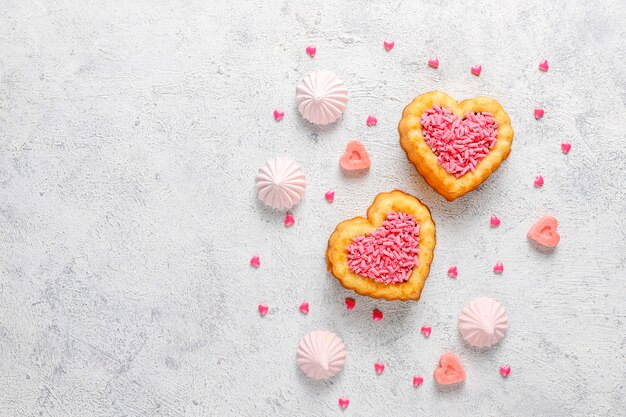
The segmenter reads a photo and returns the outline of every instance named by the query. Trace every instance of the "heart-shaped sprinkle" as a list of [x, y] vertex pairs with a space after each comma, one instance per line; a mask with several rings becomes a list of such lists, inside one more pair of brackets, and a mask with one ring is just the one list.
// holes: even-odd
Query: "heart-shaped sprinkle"
[[325, 194], [325, 198], [328, 203], [332, 203], [334, 201], [335, 193], [334, 191], [327, 191]]
[[544, 109], [542, 108], [535, 108], [534, 111], [534, 116], [537, 120], [543, 117], [545, 113]]
[[503, 273], [504, 269], [502, 262], [498, 261], [493, 268], [493, 272], [498, 274]]
[[377, 123], [377, 119], [375, 116], [371, 115], [369, 115], [366, 121], [366, 125], [369, 126], [375, 126]]
[[534, 186], [537, 187], [542, 187], [544, 184], [544, 180], [542, 176], [541, 175], [537, 175], [535, 178], [534, 182]]
[[370, 169], [371, 163], [368, 153], [362, 143], [356, 140], [353, 140], [348, 143], [345, 153], [340, 157], [340, 165], [344, 170], [349, 172]]
[[570, 152], [572, 145], [569, 143], [562, 143], [561, 145], [561, 149], [564, 154], [568, 154]]
[[253, 256], [250, 261], [250, 265], [255, 268], [259, 268], [260, 266], [260, 260], [259, 256]]
[[553, 248], [560, 242], [560, 234], [557, 232], [558, 222], [556, 218], [552, 216], [545, 216], [532, 226], [527, 235], [529, 239], [547, 248]]
[[346, 298], [345, 301], [345, 305], [347, 310], [353, 310], [356, 304], [356, 301], [352, 298]]
[[490, 226], [493, 228], [497, 227], [500, 225], [501, 221], [497, 216], [493, 215], [492, 215], [490, 219]]
[[457, 278], [458, 276], [458, 270], [456, 266], [450, 266], [447, 272], [449, 277], [452, 278]]
[[547, 60], [543, 59], [544, 60], [540, 61], [539, 68], [541, 71], [547, 72], [549, 69], [549, 65]]
[[306, 53], [312, 58], [315, 57], [316, 53], [316, 46], [312, 45], [308, 45], [306, 49]]
[[305, 315], [309, 313], [309, 303], [307, 302], [303, 302], [299, 307], [299, 311]]
[[500, 373], [504, 378], [508, 377], [511, 371], [511, 370], [510, 366], [506, 365], [507, 366], [501, 366], [500, 369]]
[[338, 401], [340, 408], [344, 409], [347, 408], [350, 402], [351, 401], [347, 398], [343, 397], [341, 398], [339, 398]]
[[478, 64], [471, 67], [471, 73], [476, 76], [480, 76], [482, 70], [482, 66]]
[[413, 379], [413, 386], [416, 388], [422, 385], [424, 381], [423, 377], [419, 376], [414, 376]]
[[276, 109], [273, 113], [275, 120], [278, 121], [282, 120], [285, 114], [284, 112]]
[[470, 171], [474, 171], [479, 162], [487, 155], [496, 143], [499, 125], [490, 112], [468, 113], [462, 119], [452, 113], [449, 109], [441, 107], [435, 104], [432, 108], [426, 110], [421, 117], [422, 135], [429, 146], [437, 156], [437, 162], [449, 173], [458, 178]]
[[258, 306], [258, 310], [261, 317], [264, 317], [267, 313], [269, 309], [269, 308], [267, 305], [263, 304], [259, 304]]
[[284, 224], [285, 227], [290, 227], [294, 225], [295, 223], [295, 219], [293, 215], [291, 213], [287, 213], [285, 217]]
[[430, 58], [428, 62], [428, 66], [429, 66], [436, 69], [439, 65], [439, 62], [438, 57], [433, 57], [435, 58]]
[[382, 363], [378, 362], [374, 364], [374, 368], [377, 375], [380, 375], [384, 370], [385, 369], [385, 365]]
[[380, 321], [383, 319], [383, 315], [382, 311], [378, 310], [379, 309], [374, 309], [372, 313], [372, 320], [375, 321]]
[[440, 357], [439, 366], [434, 373], [434, 378], [437, 383], [443, 385], [449, 385], [459, 383], [465, 380], [466, 374], [458, 358], [453, 353], [449, 352], [444, 354]]
[[421, 329], [421, 333], [427, 338], [431, 335], [432, 329], [430, 326], [422, 326]]
[[419, 225], [411, 214], [399, 212], [389, 212], [382, 224], [372, 233], [355, 237], [352, 242], [346, 249], [348, 253], [347, 258], [349, 269], [356, 274], [367, 277], [379, 283], [390, 284], [404, 282], [408, 280], [414, 268], [418, 263]]
[[385, 40], [384, 42], [384, 46], [385, 50], [389, 51], [393, 49], [395, 44], [394, 41], [389, 40]]

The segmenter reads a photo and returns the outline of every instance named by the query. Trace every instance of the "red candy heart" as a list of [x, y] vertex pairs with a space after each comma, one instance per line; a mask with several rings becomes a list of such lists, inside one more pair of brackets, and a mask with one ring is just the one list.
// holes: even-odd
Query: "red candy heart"
[[264, 304], [260, 304], [258, 307], [259, 315], [260, 313], [261, 317], [265, 316], [267, 313], [269, 309], [269, 307], [268, 306]]
[[447, 272], [449, 277], [452, 278], [457, 278], [458, 276], [458, 268], [455, 266], [451, 266], [448, 270]]
[[301, 312], [306, 315], [307, 314], [309, 313], [309, 303], [307, 302], [303, 302], [299, 307], [300, 312]]
[[316, 53], [316, 46], [312, 45], [311, 45], [306, 48], [306, 52], [311, 58], [315, 57]]
[[260, 260], [259, 256], [253, 256], [250, 261], [250, 265], [255, 268], [259, 268], [260, 266]]
[[384, 48], [388, 51], [389, 51], [393, 48], [395, 44], [394, 41], [386, 40], [384, 42]]
[[338, 399], [339, 406], [343, 409], [347, 408], [350, 402], [351, 401], [347, 398], [346, 398], [343, 397]]
[[557, 231], [558, 223], [557, 219], [552, 216], [543, 216], [536, 224], [532, 226], [527, 235], [529, 239], [547, 248], [554, 248], [560, 242], [560, 236]]
[[286, 227], [290, 227], [294, 225], [295, 223], [295, 219], [293, 215], [289, 213], [287, 213], [284, 222], [284, 226]]
[[374, 364], [374, 368], [377, 375], [379, 375], [384, 371], [385, 367], [385, 365], [381, 363], [378, 362]]
[[377, 123], [377, 119], [375, 116], [371, 115], [369, 115], [366, 121], [366, 125], [369, 126], [375, 126]]
[[279, 110], [274, 110], [273, 114], [276, 121], [278, 121], [282, 120], [285, 114], [285, 113]]
[[423, 384], [424, 380], [423, 377], [419, 376], [414, 376], [413, 379], [413, 386], [416, 388]]
[[561, 149], [564, 154], [568, 154], [570, 152], [572, 145], [569, 143], [562, 143], [561, 145]]
[[331, 203], [334, 201], [335, 193], [334, 191], [329, 191], [325, 193], [325, 198], [327, 202]]
[[479, 76], [482, 70], [482, 66], [478, 64], [471, 67], [471, 73], [474, 75]]
[[421, 333], [427, 338], [431, 335], [432, 329], [430, 326], [422, 326], [421, 329]]
[[378, 309], [374, 309], [372, 313], [372, 319], [375, 321], [381, 321], [383, 318], [383, 313], [379, 310]]
[[511, 371], [511, 368], [508, 366], [501, 366], [500, 369], [500, 373], [504, 378], [508, 377]]
[[368, 154], [363, 144], [356, 140], [353, 140], [348, 143], [345, 153], [340, 157], [340, 166], [346, 171], [357, 171], [369, 169], [371, 165], [371, 162]]
[[466, 375], [464, 370], [457, 357], [453, 353], [449, 352], [444, 354], [440, 357], [439, 366], [434, 373], [434, 378], [436, 382], [442, 385], [449, 385], [461, 382], [465, 380]]
[[537, 120], [543, 117], [545, 113], [544, 109], [540, 108], [535, 108], [534, 111], [534, 116]]
[[350, 298], [346, 298], [345, 301], [346, 308], [347, 310], [351, 310], [354, 309], [356, 302], [354, 299]]

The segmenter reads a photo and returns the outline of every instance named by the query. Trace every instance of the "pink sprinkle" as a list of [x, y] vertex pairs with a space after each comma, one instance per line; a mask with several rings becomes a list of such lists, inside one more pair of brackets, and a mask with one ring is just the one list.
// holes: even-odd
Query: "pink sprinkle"
[[267, 313], [269, 309], [269, 308], [267, 305], [263, 304], [259, 304], [258, 306], [258, 310], [261, 317], [264, 317]]
[[380, 321], [383, 319], [383, 315], [382, 311], [378, 310], [379, 309], [374, 309], [372, 313], [372, 319], [375, 321]]
[[404, 282], [408, 280], [414, 267], [418, 264], [419, 225], [411, 214], [399, 212], [389, 212], [381, 226], [372, 233], [356, 237], [346, 249], [348, 253], [347, 259], [349, 268], [353, 273], [367, 277], [377, 282], [388, 284]]
[[504, 378], [508, 377], [511, 371], [511, 370], [510, 366], [506, 365], [500, 367], [500, 373]]
[[456, 266], [451, 266], [448, 270], [448, 276], [451, 278], [457, 278], [458, 276], [458, 270]]
[[540, 108], [535, 108], [534, 111], [534, 116], [537, 120], [543, 117], [545, 112], [544, 109]]
[[413, 385], [416, 389], [417, 388], [422, 385], [424, 381], [423, 377], [419, 376], [414, 376], [413, 379]]
[[543, 59], [540, 63], [539, 65], [539, 69], [542, 71], [547, 72], [549, 69], [549, 65], [547, 60]]
[[540, 175], [539, 175], [535, 177], [534, 184], [535, 187], [542, 187], [544, 184], [544, 180], [542, 176]]
[[273, 113], [275, 120], [278, 121], [282, 120], [285, 114], [284, 112], [279, 110], [275, 109]]
[[378, 362], [374, 364], [374, 368], [377, 375], [379, 375], [384, 371], [385, 367], [385, 365], [379, 362]]
[[308, 45], [306, 49], [306, 53], [312, 58], [315, 57], [316, 53], [316, 46], [312, 45]]
[[497, 216], [493, 215], [492, 215], [490, 219], [490, 226], [493, 228], [497, 227], [500, 225], [501, 221]]
[[347, 408], [350, 402], [351, 401], [347, 398], [343, 397], [341, 398], [339, 398], [338, 401], [340, 408], [344, 409]]
[[498, 261], [493, 268], [493, 272], [497, 274], [499, 274], [503, 273], [504, 269], [502, 262]]
[[428, 62], [428, 65], [433, 68], [438, 68], [439, 64], [439, 62], [438, 57], [433, 57], [435, 58], [430, 58]]
[[572, 145], [569, 143], [562, 143], [561, 146], [562, 151], [564, 154], [568, 154], [570, 152]]
[[366, 121], [366, 125], [369, 126], [373, 126], [377, 125], [377, 119], [375, 116], [371, 115], [369, 115]]
[[325, 198], [328, 203], [332, 203], [334, 201], [335, 193], [334, 191], [327, 191], [325, 194]]
[[284, 222], [284, 226], [286, 227], [290, 227], [294, 225], [295, 224], [295, 220], [294, 216], [290, 213], [287, 213]]
[[345, 301], [346, 309], [349, 310], [353, 310], [355, 306], [356, 302], [353, 298], [346, 298]]
[[393, 49], [395, 44], [394, 41], [389, 40], [385, 40], [384, 42], [384, 46], [385, 50], [389, 51]]
[[421, 333], [427, 338], [431, 335], [432, 329], [430, 326], [422, 326], [421, 329]]
[[255, 268], [259, 268], [260, 266], [260, 260], [259, 256], [253, 256], [250, 261], [250, 265]]
[[307, 302], [303, 302], [299, 307], [300, 312], [306, 315], [307, 314], [309, 313], [309, 303]]
[[478, 64], [471, 67], [471, 73], [476, 76], [480, 76], [482, 70], [482, 66]]
[[437, 157], [437, 162], [449, 173], [458, 178], [471, 171], [473, 172], [480, 161], [486, 156], [496, 143], [499, 124], [490, 112], [467, 113], [462, 119], [453, 114], [449, 109], [434, 105], [431, 109], [426, 110], [421, 117], [422, 133], [424, 138]]

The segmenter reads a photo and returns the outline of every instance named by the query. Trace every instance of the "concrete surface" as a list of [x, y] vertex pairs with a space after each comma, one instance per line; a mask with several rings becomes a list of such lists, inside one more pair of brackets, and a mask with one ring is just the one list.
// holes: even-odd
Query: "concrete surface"
[[[505, 1], [495, 2], [383, 1], [301, 2], [277, 0], [249, 2], [203, 1], [2, 1], [0, 13], [0, 416], [386, 416], [397, 415], [472, 416], [622, 416], [626, 414], [626, 257], [624, 181], [626, 177], [626, 4], [622, 1]], [[326, 240], [337, 222], [364, 213], [376, 193], [397, 187], [415, 195], [429, 205], [437, 222], [438, 244], [432, 271], [419, 303], [382, 302], [358, 297], [354, 312], [344, 311], [343, 298], [351, 295], [326, 273], [323, 256]], [[516, 134], [512, 155], [480, 189], [450, 204], [432, 192], [408, 162], [398, 144], [396, 128], [402, 109], [416, 94], [438, 88], [460, 99], [482, 94], [497, 98], [510, 114]], [[276, 155], [289, 156], [302, 162], [310, 184], [292, 230], [282, 227], [283, 215], [261, 207], [252, 187], [257, 168]], [[331, 69], [347, 82], [351, 100], [343, 119], [322, 129], [306, 124], [293, 106], [295, 85], [314, 69]], [[465, 303], [482, 294], [502, 300], [510, 316], [510, 332], [498, 347], [481, 353], [464, 346], [456, 332], [456, 316]], [[321, 384], [305, 379], [295, 366], [294, 351], [300, 337], [314, 328], [335, 329], [350, 348], [346, 369], [335, 379]], [[552, 255], [535, 251], [524, 235], [534, 221], [548, 212], [559, 217], [562, 243]], [[430, 377], [440, 354], [448, 349], [457, 353], [469, 374], [465, 385], [455, 390], [438, 390]], [[337, 161], [348, 139], [360, 138], [369, 149], [374, 165], [365, 178], [344, 178]], [[374, 306], [383, 310], [386, 319], [376, 324], [369, 319]], [[492, 213], [502, 216], [502, 226], [492, 231], [487, 223]], [[296, 308], [303, 299], [311, 303], [311, 314], [303, 317]], [[539, 104], [547, 110], [544, 119], [535, 122], [531, 111]], [[263, 267], [254, 271], [247, 263], [252, 255], [260, 254]], [[451, 280], [444, 273], [451, 264], [459, 265], [459, 279]], [[337, 190], [336, 202], [329, 206], [322, 196], [327, 189]], [[275, 107], [286, 110], [285, 120], [276, 124], [271, 115]], [[417, 390], [410, 385], [414, 374], [425, 375], [425, 384]], [[506, 363], [513, 367], [509, 379], [500, 378], [498, 367]], [[374, 376], [373, 363], [379, 360], [388, 365], [383, 375]], [[336, 402], [341, 395], [352, 399], [349, 408], [342, 412]], [[435, 72], [425, 62], [436, 53], [442, 64]], [[502, 277], [490, 272], [497, 259], [506, 265]], [[255, 310], [262, 301], [272, 308], [262, 320]], [[418, 334], [423, 323], [434, 327], [429, 340]], [[536, 69], [542, 57], [551, 61], [548, 74]], [[538, 172], [547, 182], [541, 190], [531, 185]], [[307, 44], [318, 45], [315, 60], [304, 54]], [[567, 157], [559, 149], [564, 139], [574, 144]], [[365, 127], [368, 113], [378, 117], [378, 127]], [[478, 79], [468, 69], [477, 62], [484, 66]], [[381, 44], [387, 37], [397, 42], [388, 54]]]

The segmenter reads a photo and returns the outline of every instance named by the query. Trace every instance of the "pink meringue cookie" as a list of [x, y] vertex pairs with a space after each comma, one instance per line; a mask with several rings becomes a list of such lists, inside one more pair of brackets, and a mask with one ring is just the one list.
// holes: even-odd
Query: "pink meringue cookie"
[[304, 194], [306, 186], [305, 177], [300, 166], [293, 161], [288, 159], [279, 158], [267, 161], [266, 165], [259, 169], [259, 173], [256, 177], [256, 189], [259, 199], [269, 206], [276, 209], [290, 209], [300, 201]]
[[346, 85], [334, 74], [328, 71], [318, 71], [312, 73], [303, 79], [297, 87], [296, 94], [296, 103], [299, 111], [303, 117], [313, 124], [324, 125], [332, 123], [341, 117], [347, 106], [348, 98], [348, 93]]
[[459, 331], [462, 337], [466, 342], [475, 347], [488, 347], [493, 345], [499, 341], [506, 333], [508, 326], [508, 317], [502, 305], [497, 301], [487, 297], [481, 297], [472, 301], [464, 307], [459, 317], [458, 323]]
[[319, 330], [308, 333], [300, 342], [297, 351], [296, 360], [299, 367], [308, 377], [318, 380], [331, 378], [339, 372], [344, 366], [346, 357], [346, 348], [341, 338], [331, 331]]

